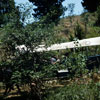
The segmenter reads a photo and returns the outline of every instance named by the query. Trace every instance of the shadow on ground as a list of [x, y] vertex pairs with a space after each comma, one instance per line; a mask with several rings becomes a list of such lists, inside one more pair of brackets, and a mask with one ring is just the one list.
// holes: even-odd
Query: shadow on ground
[[17, 93], [10, 93], [10, 94], [5, 96], [1, 95], [0, 96], [0, 100], [27, 100], [27, 94], [23, 92], [22, 95], [14, 95]]
[[0, 100], [26, 100], [26, 99], [20, 96], [21, 97], [12, 97], [8, 98], [0, 97]]

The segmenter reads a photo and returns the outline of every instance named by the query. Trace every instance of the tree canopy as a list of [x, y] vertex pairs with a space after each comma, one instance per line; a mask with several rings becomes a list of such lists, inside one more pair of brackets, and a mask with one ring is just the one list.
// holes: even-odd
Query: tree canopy
[[82, 7], [83, 5], [84, 9], [90, 12], [92, 12], [96, 11], [98, 6], [99, 6], [100, 2], [100, 0], [83, 0], [82, 3]]
[[46, 19], [48, 23], [51, 22], [57, 22], [62, 14], [63, 14], [65, 9], [62, 4], [62, 2], [65, 0], [28, 0], [31, 2], [37, 7], [33, 9], [35, 13], [33, 15], [34, 17], [40, 19], [45, 16], [46, 16]]
[[18, 23], [20, 23], [20, 17], [19, 10], [16, 6], [15, 8], [15, 4], [14, 0], [1, 0], [0, 3], [0, 27], [3, 26], [9, 22], [16, 21]]
[[[11, 84], [12, 83], [20, 85], [28, 83], [29, 84], [31, 84], [33, 81], [36, 85], [36, 87], [37, 91], [31, 93], [33, 94], [31, 95], [37, 95], [36, 92], [41, 93], [40, 88], [41, 90], [40, 84], [43, 84], [41, 83], [40, 82], [40, 78], [42, 81], [43, 77], [48, 77], [53, 75], [52, 73], [56, 68], [57, 67], [50, 64], [52, 63], [49, 63], [50, 55], [46, 54], [43, 53], [45, 52], [40, 53], [38, 52], [34, 52], [37, 46], [38, 47], [40, 45], [46, 45], [46, 46], [50, 45], [50, 43], [55, 41], [56, 40], [54, 36], [55, 35], [54, 24], [48, 25], [43, 26], [39, 20], [39, 22], [35, 22], [32, 24], [27, 25], [22, 27], [18, 26], [19, 19], [17, 22], [16, 20], [18, 18], [16, 18], [18, 14], [14, 14], [10, 11], [8, 15], [11, 13], [12, 16], [11, 17], [16, 19], [7, 21], [7, 24], [3, 24], [3, 27], [0, 28], [0, 58], [1, 56], [0, 63], [0, 70], [4, 69], [10, 69], [12, 70], [12, 74], [9, 80]], [[27, 48], [27, 50], [24, 49], [21, 51], [15, 47], [19, 46], [21, 45], [25, 45]], [[24, 13], [22, 17], [25, 17], [27, 12]], [[37, 87], [38, 85], [39, 89]], [[30, 90], [33, 91], [32, 89]], [[39, 95], [38, 97], [40, 97]], [[4, 20], [4, 17], [3, 18]], [[19, 28], [16, 28], [17, 27]]]

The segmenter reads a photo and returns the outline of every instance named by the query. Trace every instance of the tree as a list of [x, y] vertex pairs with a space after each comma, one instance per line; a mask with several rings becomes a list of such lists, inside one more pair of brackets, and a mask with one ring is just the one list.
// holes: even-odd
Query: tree
[[97, 13], [96, 11], [97, 15], [96, 25], [99, 26], [100, 26], [100, 5], [97, 9]]
[[72, 17], [73, 19], [73, 15], [75, 4], [73, 3], [69, 3], [71, 4], [68, 4], [69, 16], [70, 22], [72, 27], [73, 20]]
[[9, 0], [1, 0], [0, 3], [1, 7], [0, 5], [0, 27], [3, 23], [4, 25], [7, 21], [8, 23], [8, 13], [11, 13], [13, 10], [14, 8], [15, 10], [14, 1], [12, 0], [7, 1]]
[[60, 17], [64, 12], [65, 8], [63, 7], [62, 2], [65, 0], [28, 0], [31, 2], [37, 7], [33, 9], [35, 13], [33, 15], [34, 17], [40, 19], [45, 16], [46, 16], [45, 19], [46, 23], [54, 22], [58, 22]]
[[[16, 23], [20, 23], [20, 17], [19, 10], [16, 6], [15, 8], [15, 4], [14, 0], [1, 0], [0, 3], [0, 27], [1, 27], [8, 23], [9, 22], [17, 21], [16, 22]], [[17, 25], [16, 24], [16, 26], [17, 26]]]
[[[36, 22], [30, 25], [29, 25], [22, 27], [17, 28], [13, 26], [16, 26], [16, 22], [14, 20], [13, 23], [11, 21], [7, 24], [0, 28], [0, 33], [4, 33], [0, 38], [0, 43], [1, 51], [4, 51], [0, 62], [0, 67], [1, 69], [5, 67], [9, 68], [12, 70], [12, 74], [10, 80], [9, 80], [11, 83], [23, 85], [24, 84], [28, 84], [31, 90], [30, 92], [32, 95], [36, 100], [40, 100], [41, 98], [41, 92], [42, 82], [41, 82], [44, 77], [50, 77], [53, 75], [53, 71], [58, 69], [56, 65], [51, 65], [51, 63], [49, 61], [50, 57], [49, 53], [39, 52], [35, 52], [35, 50], [39, 45], [43, 45], [42, 44], [47, 46], [55, 42], [55, 35], [54, 24], [45, 25], [41, 24], [41, 20], [38, 22]], [[25, 49], [24, 47], [21, 51], [15, 47], [20, 46], [18, 45], [23, 45], [27, 48]], [[34, 85], [30, 84], [33, 83], [34, 83]]]
[[79, 23], [77, 21], [77, 24], [74, 29], [75, 35], [75, 36], [77, 39], [81, 39], [85, 38], [85, 35], [83, 30]]
[[[2, 37], [0, 37], [1, 44], [2, 50], [4, 50], [5, 51], [3, 55], [4, 55], [4, 60], [2, 55], [2, 60], [0, 64], [0, 68], [4, 68], [6, 64], [8, 69], [9, 67], [12, 71], [13, 72], [11, 77], [10, 80], [11, 83], [22, 85], [23, 84], [28, 84], [28, 85], [31, 89], [31, 91], [30, 92], [35, 99], [40, 100], [41, 98], [41, 92], [42, 82], [41, 82], [44, 77], [48, 77], [52, 76], [52, 71], [56, 69], [56, 66], [51, 65], [48, 60], [50, 59], [50, 54], [49, 56], [47, 52], [47, 54], [43, 52], [34, 52], [36, 47], [37, 47], [42, 44], [49, 45], [50, 45], [50, 42], [55, 40], [52, 37], [54, 36], [54, 32], [55, 32], [52, 26], [54, 25], [50, 25], [49, 27], [42, 27], [41, 24], [37, 23], [36, 22], [35, 27], [35, 29], [32, 23], [32, 25], [28, 25], [23, 28], [15, 29], [17, 28], [13, 27], [13, 24], [8, 24], [4, 26], [4, 27], [0, 29], [0, 31], [4, 31], [4, 33]], [[24, 49], [24, 47], [21, 51], [15, 47], [21, 45], [25, 45], [27, 49]], [[34, 83], [35, 84], [34, 86], [30, 83]]]
[[82, 2], [82, 6], [85, 7], [83, 8], [90, 12], [92, 12], [96, 11], [98, 6], [99, 6], [100, 2], [100, 0], [83, 0]]
[[83, 16], [82, 20], [84, 24], [85, 30], [85, 34], [87, 34], [88, 30], [88, 26], [89, 18], [89, 14], [88, 13], [81, 15]]

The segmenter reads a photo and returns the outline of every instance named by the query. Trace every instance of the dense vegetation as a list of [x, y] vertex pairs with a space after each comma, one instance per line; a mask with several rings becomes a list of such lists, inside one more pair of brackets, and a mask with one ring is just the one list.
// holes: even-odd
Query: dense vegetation
[[10, 1], [6, 0], [1, 0], [0, 3], [0, 27], [2, 27], [8, 23], [11, 22], [18, 23], [16, 24], [20, 23], [20, 13], [18, 8], [16, 7], [15, 6], [14, 0], [8, 0]]
[[[99, 92], [97, 92], [99, 88], [99, 85], [91, 84], [87, 84], [89, 85], [83, 84], [79, 85], [76, 83], [63, 87], [59, 88], [53, 91], [49, 91], [48, 95], [46, 96], [49, 97], [44, 100], [99, 100], [100, 99], [99, 94]], [[49, 95], [50, 94], [52, 95]]]
[[[3, 83], [6, 91], [5, 91], [3, 99], [11, 91], [7, 89], [13, 89], [16, 85], [19, 93], [26, 100], [81, 100], [99, 100], [100, 98], [99, 94], [100, 90], [99, 77], [98, 69], [93, 70], [89, 71], [86, 65], [88, 56], [96, 54], [100, 54], [100, 48], [96, 46], [97, 47], [89, 47], [70, 49], [58, 51], [36, 52], [36, 48], [40, 45], [44, 45], [47, 47], [55, 43], [70, 41], [75, 40], [75, 44], [78, 45], [78, 39], [89, 38], [89, 37], [100, 36], [100, 6], [94, 13], [86, 12], [79, 16], [73, 16], [74, 3], [69, 5], [70, 16], [66, 18], [60, 18], [63, 13], [64, 13], [65, 7], [63, 7], [62, 2], [65, 0], [28, 0], [38, 7], [33, 10], [35, 11], [34, 16], [39, 20], [29, 24], [29, 22], [26, 26], [24, 22], [27, 15], [31, 15], [30, 11], [29, 13], [30, 6], [27, 10], [24, 5], [15, 6], [14, 0], [10, 0], [5, 3], [4, 0], [0, 0], [0, 5], [2, 5], [0, 9], [0, 80], [1, 84]], [[63, 79], [57, 78], [57, 71], [61, 69], [67, 69], [71, 72]], [[50, 58], [55, 56], [61, 60], [56, 63], [52, 63]], [[18, 46], [23, 46], [23, 48], [19, 50]], [[20, 10], [24, 8], [24, 11]], [[84, 5], [86, 0], [84, 0]]]

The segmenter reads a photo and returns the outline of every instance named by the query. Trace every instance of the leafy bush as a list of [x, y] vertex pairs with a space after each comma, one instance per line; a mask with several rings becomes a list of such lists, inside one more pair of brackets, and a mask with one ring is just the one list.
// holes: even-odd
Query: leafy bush
[[81, 39], [85, 38], [85, 34], [86, 35], [83, 30], [80, 24], [78, 22], [76, 26], [74, 29], [75, 33], [75, 37], [79, 39]]
[[[30, 25], [26, 27], [22, 28], [18, 30], [14, 27], [13, 26], [12, 24], [8, 24], [1, 29], [0, 31], [4, 30], [4, 33], [0, 39], [1, 43], [2, 50], [4, 51], [2, 57], [1, 62], [6, 62], [2, 65], [0, 65], [1, 69], [5, 68], [8, 69], [9, 68], [12, 72], [12, 74], [10, 78], [9, 77], [9, 81], [19, 85], [19, 84], [23, 85], [24, 84], [30, 84], [30, 86], [32, 94], [31, 97], [33, 94], [37, 94], [40, 93], [40, 95], [37, 95], [37, 97], [41, 97], [41, 88], [43, 83], [41, 82], [42, 80], [45, 76], [50, 77], [49, 75], [51, 74], [56, 66], [53, 67], [48, 61], [48, 54], [44, 54], [44, 52], [34, 52], [36, 48], [40, 45], [44, 45], [48, 46], [53, 43], [55, 39], [53, 39], [55, 34], [53, 23], [52, 25], [45, 26], [41, 25], [42, 24], [38, 22], [37, 24], [36, 22], [36, 26], [34, 25]], [[24, 45], [26, 48], [27, 49], [23, 48], [22, 50], [16, 49], [17, 46], [21, 46], [19, 45]], [[32, 86], [31, 82], [35, 84], [35, 86]], [[5, 66], [6, 64], [7, 63], [8, 63], [7, 66]], [[35, 89], [34, 89], [32, 88], [35, 87]], [[35, 28], [33, 29], [34, 26]], [[41, 83], [41, 87], [40, 85]], [[38, 88], [39, 86], [39, 90]], [[35, 92], [33, 92], [34, 90]]]
[[74, 84], [70, 85], [63, 87], [62, 87], [58, 89], [53, 90], [48, 93], [44, 100], [99, 100], [100, 96], [99, 98], [100, 95], [98, 94], [100, 93], [99, 89], [97, 85], [93, 83], [87, 85], [85, 84], [80, 84], [82, 85]]
[[[87, 73], [88, 71], [86, 68], [86, 55], [81, 52], [71, 52], [71, 54], [63, 59], [63, 63], [62, 64], [64, 67], [65, 68], [69, 69], [70, 73], [71, 78], [72, 77], [76, 77], [74, 76], [78, 77], [82, 76], [82, 75]], [[78, 51], [78, 48], [77, 49]]]
[[100, 26], [100, 5], [97, 9], [97, 18], [96, 25], [99, 26]]

